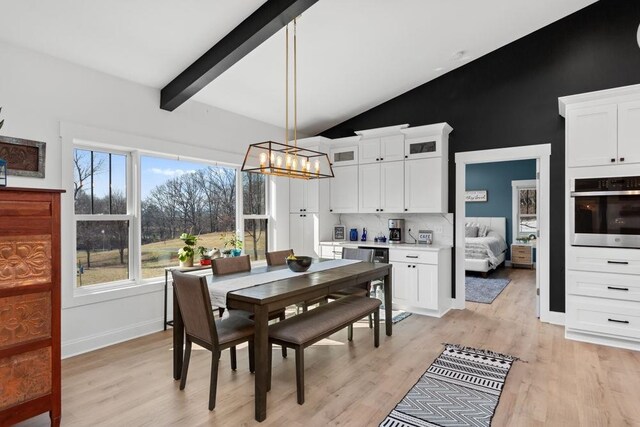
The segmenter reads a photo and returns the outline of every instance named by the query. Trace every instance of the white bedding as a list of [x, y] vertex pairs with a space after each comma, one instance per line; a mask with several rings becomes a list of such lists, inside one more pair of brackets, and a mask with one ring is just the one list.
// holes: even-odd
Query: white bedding
[[465, 259], [470, 260], [487, 260], [490, 268], [496, 268], [505, 258], [501, 255], [505, 253], [507, 248], [507, 245], [504, 239], [498, 234], [490, 231], [486, 237], [469, 237], [465, 238]]

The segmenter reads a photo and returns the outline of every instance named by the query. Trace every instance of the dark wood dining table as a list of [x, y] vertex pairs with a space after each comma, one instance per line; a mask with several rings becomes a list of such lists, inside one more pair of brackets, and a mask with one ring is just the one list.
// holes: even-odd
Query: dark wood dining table
[[[376, 280], [382, 280], [384, 288], [385, 331], [387, 336], [392, 336], [392, 268], [391, 264], [360, 262], [275, 281], [229, 292], [227, 296], [227, 308], [232, 309], [240, 309], [254, 313], [255, 333], [254, 339], [255, 353], [255, 420], [264, 421], [267, 415], [268, 354], [268, 313], [284, 307], [325, 296], [338, 290]], [[174, 292], [173, 303], [174, 326], [173, 331], [173, 375], [176, 380], [180, 379], [183, 359], [184, 328], [177, 299]], [[222, 281], [247, 275], [259, 274], [273, 269], [262, 267], [249, 272], [225, 276], [213, 276], [209, 284], [214, 285], [216, 281]]]

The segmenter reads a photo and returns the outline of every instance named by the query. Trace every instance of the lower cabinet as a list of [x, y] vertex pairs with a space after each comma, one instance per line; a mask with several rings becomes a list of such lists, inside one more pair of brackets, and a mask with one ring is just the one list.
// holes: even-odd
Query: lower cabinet
[[450, 309], [451, 301], [451, 248], [444, 248], [439, 250], [397, 250], [391, 249], [389, 253], [390, 261], [393, 266], [393, 304], [394, 308], [422, 314], [440, 317]]
[[302, 214], [290, 214], [289, 232], [290, 244], [295, 254], [315, 257], [319, 257], [318, 249], [315, 244], [318, 240], [318, 215], [311, 213], [306, 213]]
[[326, 244], [319, 246], [319, 257], [326, 259], [342, 259], [342, 247], [337, 245]]

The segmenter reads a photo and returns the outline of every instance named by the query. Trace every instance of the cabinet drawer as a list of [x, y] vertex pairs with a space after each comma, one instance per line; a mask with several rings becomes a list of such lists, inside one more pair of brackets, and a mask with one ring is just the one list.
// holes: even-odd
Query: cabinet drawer
[[640, 249], [606, 248], [571, 247], [568, 252], [567, 257], [568, 268], [572, 270], [591, 271], [624, 274], [640, 274]]
[[401, 250], [397, 250], [391, 249], [389, 252], [389, 260], [392, 262], [423, 263], [424, 264], [438, 264], [438, 252], [423, 251]]
[[512, 246], [511, 251], [512, 249], [512, 254], [517, 254], [528, 255], [531, 253], [531, 249], [530, 247], [520, 246]]
[[522, 255], [512, 254], [512, 260], [511, 258], [512, 263], [521, 264], [531, 264], [531, 257], [528, 255], [524, 256]]
[[341, 258], [342, 252], [342, 246], [323, 245], [321, 246], [320, 247], [320, 257], [323, 258], [332, 259]]
[[631, 301], [640, 301], [640, 281], [636, 276], [600, 273], [590, 273], [574, 271], [567, 274], [567, 292], [571, 295], [579, 295]]
[[567, 300], [566, 327], [586, 331], [640, 339], [640, 303], [600, 298], [594, 298], [579, 296], [570, 296]]
[[50, 346], [45, 348], [11, 356], [0, 359], [0, 384], [2, 384], [0, 396], [0, 411], [12, 406], [17, 405], [51, 393], [52, 387], [51, 366], [52, 368], [51, 350]]

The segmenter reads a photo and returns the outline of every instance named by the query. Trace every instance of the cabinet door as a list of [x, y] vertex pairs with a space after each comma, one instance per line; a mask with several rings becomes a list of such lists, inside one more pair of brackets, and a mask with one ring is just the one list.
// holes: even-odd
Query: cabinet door
[[306, 181], [299, 179], [289, 179], [289, 192], [290, 196], [289, 200], [290, 204], [290, 213], [297, 213], [302, 212], [305, 207], [305, 187]]
[[400, 262], [392, 262], [393, 270], [393, 302], [415, 306], [418, 295], [418, 269], [413, 267], [415, 264], [404, 263]]
[[379, 163], [360, 165], [359, 170], [359, 213], [366, 213], [379, 212], [381, 204], [380, 202], [381, 186], [381, 166]]
[[405, 159], [418, 159], [425, 158], [442, 157], [441, 136], [432, 136], [430, 137], [426, 137], [407, 139], [404, 144], [405, 148]]
[[330, 160], [333, 166], [337, 166], [358, 165], [358, 146], [348, 146], [346, 147], [335, 147], [331, 149], [330, 154]]
[[386, 162], [403, 160], [405, 154], [404, 139], [404, 135], [394, 135], [392, 136], [382, 137], [380, 140], [380, 160]]
[[442, 160], [439, 158], [427, 158], [429, 159], [409, 160], [405, 161], [405, 211], [415, 213], [437, 213], [443, 211], [442, 201], [443, 191], [441, 179], [442, 173]]
[[289, 232], [290, 246], [293, 250], [295, 254], [305, 255], [304, 236], [304, 218], [303, 214], [291, 214], [290, 217]]
[[330, 180], [330, 211], [334, 213], [358, 213], [358, 166], [346, 166], [344, 167], [334, 167], [334, 178]]
[[304, 205], [305, 212], [319, 212], [319, 181], [321, 180], [315, 179], [305, 181], [305, 207]]
[[568, 110], [566, 119], [567, 139], [567, 161], [568, 167], [607, 165], [617, 162], [617, 104], [612, 104], [586, 108]]
[[622, 164], [631, 163], [640, 163], [640, 100], [635, 102], [623, 103], [618, 105], [618, 162]]
[[317, 242], [318, 219], [317, 215], [313, 214], [308, 214], [304, 213], [303, 216], [303, 227], [302, 232], [303, 248], [300, 254], [313, 257], [315, 258], [319, 256], [318, 251]]
[[362, 164], [374, 163], [380, 161], [381, 154], [380, 145], [380, 138], [373, 138], [369, 139], [361, 140], [359, 144], [359, 163]]
[[418, 273], [417, 297], [418, 305], [424, 308], [436, 310], [438, 309], [438, 266], [430, 264], [416, 264]]
[[395, 162], [385, 162], [380, 164], [380, 201], [381, 211], [392, 213], [399, 213], [404, 211], [404, 161], [397, 161]]

